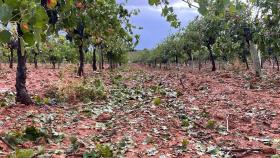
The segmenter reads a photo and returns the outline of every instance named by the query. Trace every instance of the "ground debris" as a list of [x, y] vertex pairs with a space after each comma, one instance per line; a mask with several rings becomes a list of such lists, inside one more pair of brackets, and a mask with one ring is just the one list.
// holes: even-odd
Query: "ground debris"
[[[207, 71], [199, 72], [183, 70], [166, 70], [156, 69], [135, 65], [131, 66], [111, 72], [107, 71], [97, 74], [87, 75], [91, 77], [101, 79], [106, 89], [106, 98], [99, 100], [91, 100], [87, 102], [59, 103], [53, 105], [45, 104], [26, 106], [14, 104], [13, 100], [14, 94], [13, 78], [11, 72], [7, 72], [7, 84], [0, 85], [0, 89], [8, 89], [12, 91], [5, 100], [5, 106], [0, 108], [0, 132], [2, 136], [12, 131], [19, 134], [27, 127], [33, 126], [47, 134], [44, 140], [40, 139], [29, 142], [22, 142], [15, 147], [19, 148], [29, 148], [36, 151], [40, 145], [46, 150], [39, 156], [60, 157], [77, 157], [97, 155], [113, 155], [117, 157], [158, 157], [162, 158], [206, 156], [219, 157], [249, 156], [262, 157], [280, 154], [280, 137], [279, 126], [280, 100], [277, 96], [280, 92], [279, 86], [276, 86], [273, 78], [267, 77], [261, 80], [256, 80], [251, 77], [249, 72], [239, 74], [229, 71], [212, 73]], [[58, 79], [58, 70], [51, 71], [43, 69], [29, 71], [29, 75], [37, 79], [31, 83], [27, 83], [31, 94], [43, 97], [48, 88], [57, 81], [58, 84], [74, 82], [79, 82], [80, 78], [73, 78], [73, 73], [66, 71], [64, 79]], [[4, 142], [0, 140], [0, 155], [9, 155], [14, 149]], [[44, 79], [44, 74], [48, 74], [48, 79]]]

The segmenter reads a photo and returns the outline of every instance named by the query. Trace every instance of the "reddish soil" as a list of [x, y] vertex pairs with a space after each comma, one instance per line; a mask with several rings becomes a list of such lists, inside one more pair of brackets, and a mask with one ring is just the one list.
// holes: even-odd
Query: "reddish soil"
[[[270, 70], [265, 73], [261, 80], [248, 71], [220, 70], [216, 72], [192, 70], [182, 67], [168, 70], [137, 65], [129, 65], [130, 69], [116, 72], [126, 78], [124, 82], [126, 86], [132, 89], [139, 86], [139, 82], [131, 78], [135, 77], [135, 72], [139, 75], [144, 74], [147, 78], [141, 83], [147, 88], [158, 85], [170, 88], [181, 94], [176, 99], [183, 102], [185, 108], [179, 109], [161, 106], [152, 108], [148, 104], [139, 109], [132, 107], [128, 110], [121, 108], [115, 108], [111, 114], [106, 113], [94, 119], [80, 114], [65, 117], [71, 111], [84, 111], [82, 103], [62, 105], [58, 106], [14, 105], [0, 107], [0, 134], [2, 135], [12, 130], [19, 130], [29, 125], [42, 126], [33, 120], [38, 118], [40, 114], [53, 115], [53, 119], [49, 126], [57, 132], [62, 132], [67, 136], [60, 144], [41, 142], [48, 150], [60, 149], [67, 150], [70, 136], [75, 135], [83, 144], [77, 153], [67, 157], [81, 157], [81, 153], [92, 143], [88, 138], [94, 136], [102, 136], [98, 142], [118, 142], [128, 134], [134, 140], [135, 146], [126, 150], [125, 157], [203, 157], [210, 157], [212, 153], [206, 152], [200, 155], [196, 146], [198, 142], [212, 146], [219, 147], [223, 150], [228, 150], [229, 155], [236, 157], [263, 157], [280, 154], [280, 74]], [[40, 68], [36, 70], [30, 67], [28, 71], [27, 88], [30, 93], [43, 95], [48, 88], [62, 78], [64, 83], [80, 80], [75, 74], [71, 65], [66, 68], [58, 69]], [[0, 71], [0, 90], [8, 90], [15, 91], [15, 70], [4, 69]], [[194, 126], [190, 131], [182, 130], [179, 112], [191, 118], [191, 122]], [[106, 85], [109, 89], [112, 84], [109, 80], [109, 71], [105, 70], [102, 74], [88, 73], [87, 76], [102, 76]], [[105, 130], [96, 128], [97, 122], [105, 122], [112, 119], [114, 127]], [[178, 153], [178, 148], [184, 139], [189, 140], [188, 151]], [[0, 154], [6, 155], [12, 151], [6, 144], [0, 141]], [[29, 148], [39, 145], [32, 142], [23, 144], [23, 148]], [[213, 120], [217, 129], [208, 128], [209, 120]], [[98, 101], [93, 107], [106, 106], [103, 101]], [[157, 148], [156, 153], [149, 156], [147, 151]], [[143, 143], [150, 136], [153, 143]], [[89, 65], [86, 72], [91, 72]], [[138, 101], [130, 100], [131, 104]], [[66, 157], [67, 153], [62, 155], [60, 157]], [[164, 102], [170, 98], [163, 98]], [[51, 157], [58, 157], [54, 153]], [[71, 124], [65, 127], [65, 123]]]

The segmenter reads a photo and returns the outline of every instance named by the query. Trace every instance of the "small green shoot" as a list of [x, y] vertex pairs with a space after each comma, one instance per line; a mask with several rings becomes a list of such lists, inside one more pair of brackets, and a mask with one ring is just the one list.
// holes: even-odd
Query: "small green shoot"
[[207, 123], [206, 128], [210, 129], [214, 129], [216, 126], [216, 121], [214, 120], [208, 120]]
[[161, 103], [161, 99], [160, 98], [156, 98], [153, 100], [153, 104], [157, 106], [159, 106]]

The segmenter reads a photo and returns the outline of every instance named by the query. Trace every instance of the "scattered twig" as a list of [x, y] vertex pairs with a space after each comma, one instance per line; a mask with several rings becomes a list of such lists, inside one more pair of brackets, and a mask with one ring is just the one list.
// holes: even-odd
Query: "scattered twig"
[[206, 129], [204, 126], [199, 123], [198, 123], [194, 121], [192, 122], [197, 126], [201, 128]]
[[226, 127], [228, 133], [229, 131], [229, 114], [227, 114], [226, 119]]
[[188, 1], [190, 0], [181, 0], [186, 3], [191, 7], [193, 7], [197, 9], [200, 7], [196, 6], [190, 2]]
[[272, 148], [242, 148], [240, 149], [221, 149], [221, 151], [228, 152], [242, 152], [246, 153], [255, 152], [261, 152], [265, 154], [274, 154], [276, 153], [276, 149]]
[[43, 153], [41, 152], [39, 152], [35, 154], [30, 158], [36, 158]]
[[263, 150], [259, 148], [252, 149], [250, 148], [243, 148], [241, 149], [221, 149], [221, 151], [228, 152], [248, 152], [246, 151], [255, 152], [259, 152]]
[[184, 86], [183, 80], [184, 79], [180, 78], [180, 83], [183, 89], [185, 89], [185, 84]]
[[14, 150], [17, 149], [13, 146], [6, 140], [2, 137], [0, 135], [0, 140], [7, 145], [10, 149]]
[[83, 154], [81, 153], [75, 153], [71, 154], [67, 154], [67, 157], [83, 157]]
[[275, 134], [279, 134], [280, 132], [280, 130], [272, 130], [271, 132]]

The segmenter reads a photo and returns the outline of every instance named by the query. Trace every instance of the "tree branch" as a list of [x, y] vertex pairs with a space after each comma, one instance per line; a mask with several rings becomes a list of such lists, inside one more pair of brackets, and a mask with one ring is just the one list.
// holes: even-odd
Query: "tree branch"
[[181, 0], [186, 3], [191, 7], [197, 8], [198, 10], [199, 7], [194, 5], [190, 2], [188, 1], [190, 0]]
[[7, 145], [10, 149], [15, 150], [15, 147], [11, 145], [7, 140], [6, 142], [6, 139], [0, 136], [0, 140]]

